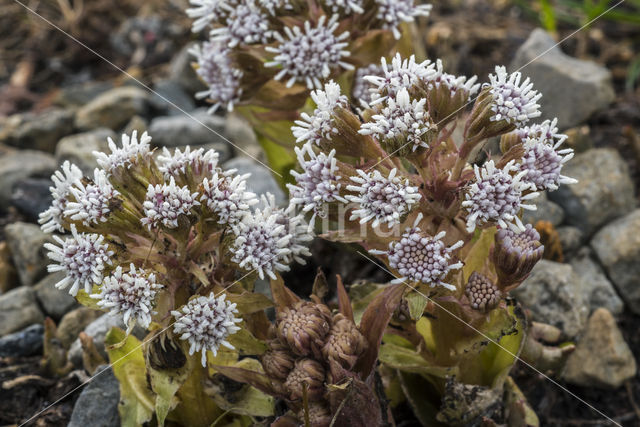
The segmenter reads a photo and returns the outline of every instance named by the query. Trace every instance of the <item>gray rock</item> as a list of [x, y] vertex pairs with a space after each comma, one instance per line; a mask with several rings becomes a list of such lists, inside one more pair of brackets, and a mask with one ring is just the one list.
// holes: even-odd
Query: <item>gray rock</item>
[[16, 222], [6, 226], [5, 231], [6, 239], [15, 265], [22, 284], [28, 286], [32, 285], [46, 275], [48, 262], [47, 252], [43, 245], [47, 242], [53, 241], [52, 236], [42, 231], [38, 225], [21, 222]]
[[148, 121], [140, 116], [137, 115], [132, 117], [125, 127], [123, 133], [128, 135], [132, 134], [134, 130], [140, 135], [147, 131], [148, 127]]
[[175, 81], [185, 89], [188, 93], [193, 94], [206, 89], [205, 85], [198, 77], [191, 64], [196, 59], [187, 51], [195, 45], [195, 42], [184, 47], [172, 60], [170, 64], [169, 79]]
[[82, 306], [69, 312], [63, 316], [57, 328], [57, 336], [65, 348], [69, 348], [78, 337], [79, 333], [83, 331], [89, 324], [104, 314], [103, 312]]
[[556, 229], [561, 243], [563, 254], [565, 259], [570, 259], [581, 246], [583, 243], [584, 238], [584, 234], [579, 228], [571, 226], [561, 226]]
[[90, 82], [72, 85], [62, 88], [54, 100], [54, 103], [63, 106], [80, 106], [88, 103], [103, 93], [113, 88], [113, 83], [109, 82], [100, 82], [92, 81]]
[[74, 112], [62, 109], [54, 109], [38, 114], [19, 114], [9, 117], [5, 125], [0, 133], [0, 141], [23, 149], [31, 149], [50, 152], [53, 152], [58, 141], [62, 137], [72, 133], [74, 124]]
[[145, 115], [149, 107], [149, 96], [148, 92], [140, 88], [132, 86], [125, 86], [113, 89], [102, 94], [87, 104], [81, 107], [77, 112], [75, 120], [76, 128], [88, 130], [100, 127], [106, 127], [116, 131], [122, 128], [130, 119], [133, 115]]
[[592, 149], [577, 155], [564, 166], [562, 174], [579, 180], [576, 184], [562, 186], [556, 191], [549, 193], [548, 198], [558, 204], [565, 210], [566, 222], [580, 228], [588, 237], [602, 225], [633, 210], [635, 206], [634, 187], [626, 164], [617, 151], [609, 148]]
[[56, 148], [55, 156], [60, 165], [66, 160], [77, 165], [83, 172], [86, 176], [93, 176], [93, 171], [98, 165], [94, 155], [93, 151], [109, 152], [108, 147], [108, 139], [109, 137], [118, 142], [116, 133], [107, 128], [99, 128], [91, 131], [68, 136], [60, 140]]
[[580, 60], [564, 54], [550, 35], [542, 29], [535, 29], [524, 44], [519, 48], [509, 68], [514, 71], [521, 68], [524, 77], [530, 77], [534, 84], [534, 88], [544, 95], [540, 101], [542, 114], [540, 120], [558, 118], [558, 127], [562, 130], [581, 124], [594, 113], [605, 108], [616, 98], [611, 80], [611, 74], [606, 68], [591, 61]]
[[226, 116], [225, 129], [225, 135], [233, 144], [236, 156], [242, 157], [246, 157], [266, 163], [266, 156], [261, 146], [251, 125], [242, 116], [232, 113]]
[[0, 338], [0, 357], [26, 357], [36, 355], [42, 353], [43, 345], [44, 327], [40, 324], [34, 324], [18, 332]]
[[251, 175], [247, 180], [247, 186], [248, 190], [254, 192], [259, 196], [268, 192], [274, 195], [278, 205], [284, 205], [287, 201], [286, 195], [273, 176], [271, 171], [265, 166], [245, 157], [238, 157], [229, 161], [224, 164], [224, 169], [237, 169], [237, 174], [243, 174], [250, 173]]
[[533, 211], [528, 210], [524, 210], [523, 218], [522, 219], [525, 224], [528, 223], [535, 225], [539, 221], [549, 221], [555, 227], [562, 223], [564, 219], [564, 210], [557, 204], [548, 200], [546, 192], [542, 192], [538, 198], [534, 199], [532, 204], [537, 205], [537, 210]]
[[69, 294], [67, 290], [63, 290], [55, 288], [55, 284], [65, 277], [64, 272], [60, 272], [47, 275], [34, 286], [37, 298], [45, 314], [57, 321], [61, 319], [64, 315], [78, 305], [74, 297]]
[[576, 349], [568, 358], [562, 376], [569, 383], [588, 387], [615, 388], [619, 387], [626, 381], [634, 377], [637, 371], [636, 362], [632, 353], [618, 328], [614, 318], [608, 310], [602, 308], [595, 311], [589, 319], [585, 334], [578, 343]]
[[156, 109], [168, 112], [169, 115], [174, 115], [178, 116], [185, 115], [183, 111], [190, 112], [196, 109], [194, 99], [191, 95], [187, 93], [181, 85], [175, 81], [171, 80], [163, 80], [154, 85], [154, 93], [151, 98], [152, 103]]
[[120, 427], [120, 419], [118, 409], [120, 398], [119, 384], [111, 368], [105, 365], [102, 365], [97, 368], [96, 374], [82, 392], [75, 403], [68, 427], [86, 427], [90, 426], [109, 427]]
[[35, 295], [35, 291], [29, 287], [19, 287], [4, 294], [0, 295], [0, 337], [23, 329], [31, 325], [44, 322], [44, 318], [43, 314], [38, 305]]
[[541, 260], [533, 269], [529, 277], [517, 288], [511, 292], [523, 305], [531, 311], [532, 320], [550, 324], [561, 329], [568, 338], [572, 338], [578, 335], [586, 324], [588, 315], [587, 300], [582, 288], [580, 279], [574, 272], [570, 265], [558, 263], [551, 261]]
[[624, 303], [617, 294], [614, 287], [607, 278], [599, 264], [592, 259], [591, 252], [588, 248], [584, 248], [570, 262], [575, 272], [581, 280], [580, 284], [584, 294], [588, 302], [591, 312], [598, 308], [603, 307], [607, 309], [614, 314], [620, 314], [624, 309]]
[[640, 288], [639, 284], [640, 272], [640, 209], [636, 209], [628, 215], [613, 222], [604, 227], [593, 237], [591, 244], [604, 268], [622, 296], [634, 313], [640, 314]]
[[30, 177], [38, 177], [49, 178], [55, 170], [57, 166], [55, 159], [52, 155], [38, 151], [5, 149], [0, 149], [0, 211], [4, 211], [9, 206], [14, 185], [18, 182]]
[[209, 115], [205, 112], [200, 110], [188, 116], [184, 115], [178, 116], [165, 116], [154, 118], [151, 122], [149, 128], [149, 133], [153, 138], [152, 143], [157, 146], [163, 146], [170, 147], [188, 145], [193, 146], [214, 143], [226, 142], [226, 137], [223, 136], [225, 121], [222, 117]]
[[50, 191], [50, 187], [52, 183], [51, 179], [45, 178], [28, 178], [14, 183], [11, 199], [11, 204], [31, 222], [37, 222], [40, 213], [47, 209], [51, 204], [53, 198]]

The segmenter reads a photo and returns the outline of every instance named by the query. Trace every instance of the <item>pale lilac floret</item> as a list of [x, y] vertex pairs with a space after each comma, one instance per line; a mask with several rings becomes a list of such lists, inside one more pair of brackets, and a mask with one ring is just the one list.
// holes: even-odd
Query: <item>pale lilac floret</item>
[[415, 5], [415, 0], [375, 0], [377, 11], [376, 18], [383, 21], [382, 28], [391, 30], [396, 39], [400, 39], [402, 35], [399, 29], [399, 25], [403, 22], [413, 22], [417, 16], [421, 16], [428, 17], [432, 8], [431, 4], [419, 5]]
[[381, 65], [373, 64], [368, 65], [368, 66], [357, 69], [353, 81], [352, 95], [353, 99], [358, 101], [366, 108], [373, 100], [379, 98], [373, 94], [377, 94], [378, 85], [371, 82], [371, 78], [380, 77], [384, 76], [384, 72]]
[[491, 108], [494, 114], [491, 118], [492, 121], [499, 121], [503, 120], [510, 124], [514, 124], [519, 127], [522, 126], [531, 119], [541, 115], [537, 101], [543, 96], [533, 89], [533, 85], [528, 77], [521, 83], [522, 76], [520, 72], [515, 72], [509, 75], [504, 66], [496, 66], [495, 71], [496, 74], [489, 74], [491, 91], [493, 98]]
[[268, 43], [272, 37], [272, 32], [269, 28], [269, 23], [267, 15], [260, 9], [253, 0], [245, 0], [235, 5], [224, 5], [221, 7], [227, 11], [226, 26], [213, 29], [210, 33], [211, 40], [219, 41], [226, 44], [229, 48], [234, 48], [242, 43], [247, 45], [259, 43], [264, 44]]
[[111, 212], [111, 204], [120, 194], [110, 183], [104, 171], [96, 168], [94, 171], [94, 178], [92, 182], [77, 181], [74, 186], [70, 188], [70, 192], [74, 200], [67, 203], [64, 215], [74, 221], [81, 221], [85, 226], [98, 225], [107, 220]]
[[188, 215], [193, 207], [200, 205], [200, 203], [197, 199], [199, 193], [192, 193], [187, 186], [180, 187], [175, 184], [175, 180], [172, 175], [168, 184], [149, 185], [143, 205], [144, 217], [141, 218], [141, 223], [149, 228], [149, 230], [162, 226], [169, 228], [175, 228], [179, 226], [178, 219], [181, 215]]
[[189, 2], [192, 7], [189, 8], [185, 11], [190, 18], [195, 19], [192, 25], [192, 31], [196, 33], [201, 31], [211, 24], [226, 18], [228, 11], [224, 6], [230, 6], [232, 7], [238, 4], [238, 1], [222, 0], [190, 0]]
[[438, 58], [435, 65], [436, 69], [436, 74], [425, 79], [428, 83], [427, 84], [428, 89], [437, 88], [443, 86], [449, 89], [452, 95], [459, 91], [463, 90], [467, 92], [467, 97], [475, 95], [478, 91], [480, 87], [480, 83], [476, 83], [478, 77], [474, 76], [468, 78], [465, 76], [458, 76], [444, 72], [442, 61]]
[[51, 243], [45, 243], [44, 247], [49, 251], [47, 255], [51, 260], [58, 264], [48, 264], [48, 272], [65, 272], [65, 277], [54, 286], [59, 289], [64, 289], [71, 285], [68, 293], [75, 297], [81, 288], [90, 293], [94, 285], [102, 282], [104, 269], [111, 264], [114, 253], [104, 241], [104, 237], [97, 234], [78, 233], [74, 224], [70, 224], [72, 235], [64, 239], [56, 235], [52, 236], [58, 245]]
[[211, 179], [205, 178], [202, 184], [203, 192], [200, 199], [217, 217], [218, 224], [227, 224], [231, 225], [240, 221], [250, 210], [251, 206], [255, 205], [258, 201], [254, 193], [247, 191], [246, 186], [246, 180], [251, 174], [239, 175], [234, 175], [234, 170], [223, 172], [215, 172]]
[[350, 220], [359, 219], [361, 224], [372, 220], [372, 226], [377, 227], [380, 223], [392, 226], [399, 223], [402, 217], [410, 211], [413, 205], [419, 201], [421, 197], [417, 187], [409, 185], [409, 180], [396, 175], [397, 171], [394, 167], [386, 178], [378, 171], [366, 172], [360, 169], [356, 170], [360, 174], [349, 178], [359, 185], [348, 185], [347, 190], [356, 193], [352, 195], [347, 195], [346, 199], [359, 205], [352, 213]]
[[235, 333], [241, 328], [237, 324], [243, 320], [236, 317], [238, 311], [235, 303], [231, 303], [225, 300], [226, 294], [217, 297], [212, 293], [208, 296], [198, 296], [191, 299], [180, 309], [170, 312], [176, 320], [173, 326], [174, 332], [189, 344], [189, 356], [201, 351], [201, 360], [202, 366], [206, 366], [206, 351], [212, 351], [215, 357], [221, 345], [233, 350], [234, 346], [227, 341], [228, 336]]
[[216, 169], [218, 164], [219, 154], [213, 149], [205, 151], [203, 147], [193, 150], [188, 146], [182, 151], [176, 148], [173, 154], [164, 146], [163, 153], [159, 155], [157, 160], [159, 169], [167, 180], [171, 177], [176, 177], [181, 174], [191, 174], [200, 176], [207, 174], [212, 174]]
[[340, 86], [334, 82], [330, 81], [324, 85], [324, 90], [316, 90], [311, 92], [311, 97], [316, 104], [316, 108], [311, 116], [303, 111], [301, 115], [302, 120], [295, 120], [296, 125], [291, 128], [297, 143], [304, 142], [310, 142], [318, 145], [323, 141], [330, 141], [333, 135], [338, 133], [338, 130], [333, 119], [333, 112], [336, 107], [348, 108], [348, 98], [341, 94]]
[[427, 60], [420, 62], [416, 62], [414, 54], [404, 60], [398, 52], [393, 58], [390, 67], [387, 63], [386, 58], [382, 57], [380, 71], [376, 72], [371, 75], [364, 76], [364, 80], [371, 84], [370, 93], [371, 104], [374, 105], [384, 101], [389, 97], [395, 97], [398, 92], [402, 89], [409, 89], [414, 85], [422, 81], [426, 81], [435, 78], [437, 74], [434, 64]]
[[271, 16], [276, 16], [278, 11], [278, 10], [282, 10], [287, 11], [293, 9], [293, 5], [292, 5], [290, 0], [258, 0], [258, 4], [263, 8], [267, 10]]
[[364, 1], [362, 0], [325, 0], [324, 4], [334, 13], [341, 13], [346, 15], [353, 14], [360, 14], [364, 13], [363, 5]]
[[544, 138], [527, 138], [524, 142], [523, 146], [525, 150], [523, 158], [518, 166], [520, 171], [526, 172], [522, 179], [523, 181], [531, 184], [538, 191], [542, 191], [546, 190], [553, 191], [558, 189], [561, 184], [573, 184], [577, 182], [575, 179], [561, 175], [562, 166], [571, 159], [574, 154], [572, 149], [567, 149], [557, 150], [562, 141], [552, 145], [547, 143]]
[[130, 137], [124, 133], [121, 138], [122, 146], [118, 147], [112, 139], [108, 137], [108, 142], [111, 153], [107, 154], [102, 152], [94, 151], [93, 153], [97, 160], [97, 162], [109, 175], [117, 169], [121, 167], [128, 168], [133, 165], [150, 158], [151, 152], [150, 142], [152, 138], [145, 131], [138, 141], [137, 133], [134, 129]]
[[41, 228], [44, 232], [49, 233], [56, 231], [63, 231], [64, 213], [71, 193], [71, 189], [74, 185], [78, 185], [83, 175], [81, 170], [75, 165], [70, 163], [69, 161], [65, 161], [60, 170], [56, 171], [52, 176], [53, 185], [49, 189], [53, 198], [51, 206], [46, 210], [40, 213], [38, 222], [41, 224]]

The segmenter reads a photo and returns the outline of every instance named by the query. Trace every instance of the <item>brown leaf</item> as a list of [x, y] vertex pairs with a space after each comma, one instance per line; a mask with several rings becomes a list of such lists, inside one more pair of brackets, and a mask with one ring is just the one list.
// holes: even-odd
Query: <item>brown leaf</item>
[[248, 384], [265, 393], [271, 395], [278, 395], [271, 385], [271, 383], [267, 375], [261, 372], [237, 367], [230, 366], [212, 365], [213, 368], [220, 373], [235, 381]]
[[277, 309], [292, 306], [301, 299], [285, 286], [282, 277], [278, 274], [276, 274], [277, 278], [270, 281], [271, 289], [272, 296]]
[[340, 312], [346, 317], [355, 323], [354, 318], [353, 311], [349, 297], [345, 288], [343, 284], [341, 276], [337, 274], [337, 291], [339, 307]]
[[321, 268], [318, 266], [317, 274], [315, 278], [312, 290], [312, 294], [316, 296], [321, 299], [322, 299], [328, 294], [329, 290], [329, 286], [325, 276]]

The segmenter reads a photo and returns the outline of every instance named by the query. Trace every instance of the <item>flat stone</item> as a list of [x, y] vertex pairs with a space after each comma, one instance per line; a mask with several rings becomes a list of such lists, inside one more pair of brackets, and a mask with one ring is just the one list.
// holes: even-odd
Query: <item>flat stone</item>
[[196, 108], [193, 96], [187, 93], [183, 87], [177, 82], [173, 80], [163, 80], [156, 83], [153, 88], [155, 93], [152, 94], [151, 101], [156, 109], [163, 111], [171, 115], [179, 116], [184, 115], [184, 112], [191, 112]]
[[634, 187], [630, 177], [627, 165], [618, 152], [610, 148], [598, 148], [577, 155], [564, 166], [562, 174], [579, 180], [576, 184], [562, 186], [557, 190], [548, 194], [549, 199], [561, 206], [565, 212], [566, 222], [581, 229], [588, 237], [602, 225], [633, 210], [635, 205]]
[[53, 241], [52, 236], [42, 231], [38, 225], [21, 222], [16, 222], [5, 226], [5, 235], [15, 265], [22, 284], [28, 286], [32, 285], [45, 276], [47, 272], [47, 266], [49, 261], [46, 255], [47, 250], [43, 247], [44, 243]]
[[45, 178], [28, 178], [14, 183], [11, 199], [11, 204], [31, 222], [37, 222], [40, 213], [49, 208], [53, 199], [50, 190], [52, 183], [51, 179]]
[[284, 205], [287, 201], [286, 195], [278, 183], [273, 176], [271, 171], [264, 166], [246, 157], [238, 157], [229, 161], [224, 164], [224, 169], [236, 169], [239, 175], [250, 173], [251, 175], [247, 180], [247, 189], [255, 193], [259, 196], [268, 193], [274, 194], [277, 205]]
[[591, 245], [610, 278], [623, 298], [634, 313], [640, 314], [640, 288], [639, 284], [640, 272], [640, 209], [637, 209], [627, 215], [609, 224], [600, 230], [592, 239]]
[[524, 77], [530, 77], [536, 90], [544, 95], [540, 101], [542, 115], [539, 120], [558, 118], [558, 127], [562, 130], [581, 124], [594, 113], [607, 107], [615, 98], [615, 94], [611, 80], [611, 74], [606, 68], [591, 61], [577, 59], [564, 54], [550, 34], [541, 29], [534, 29], [528, 39], [518, 50], [510, 66], [513, 71], [520, 69]]
[[148, 92], [138, 87], [132, 86], [123, 86], [105, 92], [78, 110], [75, 119], [75, 124], [77, 128], [87, 130], [104, 127], [117, 131], [124, 127], [133, 115], [145, 115], [149, 107], [149, 96]]
[[105, 365], [102, 365], [97, 368], [96, 373], [90, 382], [86, 385], [75, 403], [68, 427], [87, 427], [91, 426], [110, 427], [119, 427], [121, 424], [118, 409], [120, 398], [119, 383], [111, 368]]
[[31, 150], [6, 150], [0, 150], [0, 211], [4, 211], [10, 204], [13, 188], [16, 183], [30, 177], [36, 177], [49, 178], [57, 167], [56, 161], [52, 155], [43, 152]]
[[34, 324], [18, 332], [13, 333], [0, 338], [0, 357], [26, 357], [40, 354], [42, 353], [43, 345], [44, 327], [40, 324]]
[[580, 279], [580, 284], [584, 294], [588, 302], [591, 312], [598, 308], [602, 307], [607, 309], [614, 314], [621, 314], [624, 309], [624, 304], [621, 298], [617, 294], [613, 285], [607, 278], [602, 268], [592, 257], [591, 251], [585, 247], [570, 261], [571, 265]]
[[189, 49], [193, 47], [196, 43], [190, 43], [183, 48], [175, 55], [170, 64], [169, 79], [174, 81], [184, 88], [184, 90], [193, 95], [195, 93], [206, 89], [206, 86], [198, 77], [191, 64], [196, 60], [189, 52]]
[[87, 104], [103, 93], [113, 88], [113, 84], [110, 82], [104, 82], [92, 81], [89, 82], [71, 85], [61, 88], [54, 100], [54, 103], [63, 106], [81, 106]]
[[91, 131], [75, 134], [62, 138], [57, 145], [55, 154], [57, 162], [60, 164], [67, 160], [79, 167], [86, 176], [93, 176], [93, 170], [99, 166], [92, 151], [109, 152], [108, 143], [108, 138], [112, 138], [114, 141], [119, 142], [116, 133], [107, 128], [99, 128]]
[[632, 353], [624, 339], [611, 312], [601, 307], [593, 313], [588, 322], [586, 331], [578, 343], [575, 351], [569, 356], [562, 375], [565, 380], [572, 384], [589, 387], [614, 388], [620, 387], [624, 382], [634, 377], [637, 371], [636, 362]]
[[86, 307], [80, 306], [64, 315], [58, 325], [57, 330], [57, 336], [65, 348], [69, 348], [78, 337], [79, 333], [83, 331], [89, 324], [104, 314], [103, 312]]
[[24, 149], [31, 149], [49, 152], [53, 152], [57, 143], [60, 138], [73, 132], [74, 120], [74, 114], [71, 110], [57, 109], [52, 109], [35, 115], [31, 113], [14, 115], [10, 117], [0, 132], [0, 142], [15, 146]]
[[569, 339], [578, 335], [586, 324], [589, 311], [587, 307], [588, 300], [584, 294], [579, 276], [572, 269], [571, 265], [545, 260], [540, 260], [533, 269], [529, 277], [517, 288], [511, 292], [525, 307], [531, 311], [531, 320], [542, 322], [555, 326], [562, 330]]
[[58, 272], [47, 275], [33, 287], [36, 292], [36, 296], [45, 314], [57, 321], [61, 319], [67, 312], [78, 306], [78, 304], [74, 297], [69, 294], [68, 290], [64, 290], [55, 288], [55, 284], [62, 280], [65, 276], [64, 272]]
[[23, 286], [12, 290], [4, 294], [0, 295], [0, 337], [23, 329], [31, 325], [44, 322], [44, 318], [43, 314], [39, 307], [36, 299], [35, 292], [32, 288]]
[[191, 117], [183, 115], [179, 116], [163, 116], [154, 118], [151, 122], [148, 129], [150, 134], [153, 138], [152, 143], [156, 146], [163, 146], [170, 147], [188, 145], [194, 146], [215, 143], [226, 142], [226, 137], [223, 136], [225, 121], [222, 117], [209, 115], [204, 111], [200, 110], [191, 114]]
[[564, 219], [564, 211], [559, 205], [553, 202], [549, 201], [546, 192], [543, 192], [535, 199], [531, 201], [538, 209], [534, 211], [524, 210], [522, 219], [525, 224], [528, 223], [534, 225], [539, 221], [549, 221], [555, 227], [562, 223]]
[[563, 253], [565, 260], [572, 258], [575, 253], [579, 250], [583, 243], [584, 239], [584, 234], [579, 228], [571, 226], [561, 226], [556, 228], [561, 244]]

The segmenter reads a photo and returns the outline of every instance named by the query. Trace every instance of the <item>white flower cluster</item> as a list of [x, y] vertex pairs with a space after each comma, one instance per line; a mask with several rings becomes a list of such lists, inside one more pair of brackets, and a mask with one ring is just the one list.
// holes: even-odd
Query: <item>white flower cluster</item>
[[235, 0], [188, 0], [192, 7], [186, 10], [187, 15], [194, 20], [192, 27], [192, 31], [195, 33], [202, 31], [213, 22], [221, 20], [227, 16], [227, 9], [223, 6], [228, 6], [232, 7], [239, 3]]
[[219, 41], [226, 44], [230, 49], [242, 44], [268, 43], [272, 36], [272, 32], [269, 28], [269, 24], [268, 17], [253, 0], [244, 0], [238, 4], [233, 6], [225, 4], [220, 7], [227, 11], [226, 26], [215, 28], [210, 32], [211, 41]]
[[144, 131], [139, 141], [137, 137], [137, 131], [133, 130], [131, 137], [125, 134], [122, 135], [122, 146], [118, 147], [112, 139], [108, 137], [108, 142], [111, 153], [108, 154], [96, 151], [93, 152], [98, 164], [102, 167], [107, 174], [111, 174], [118, 168], [122, 167], [127, 168], [138, 163], [139, 161], [148, 159], [151, 155], [151, 150], [150, 145], [151, 137]]
[[360, 14], [364, 13], [363, 5], [365, 0], [325, 0], [324, 4], [334, 13], [353, 14], [351, 13]]
[[173, 154], [164, 146], [163, 153], [157, 157], [159, 171], [163, 173], [165, 179], [178, 176], [180, 174], [188, 175], [193, 174], [197, 175], [212, 174], [217, 168], [219, 156], [215, 150], [207, 150], [206, 153], [202, 147], [192, 151], [188, 145], [182, 153], [180, 149], [176, 148]]
[[287, 11], [293, 9], [293, 6], [290, 0], [259, 0], [259, 5], [263, 8], [267, 10], [272, 17], [277, 15], [278, 10], [283, 10]]
[[55, 231], [63, 231], [64, 212], [71, 193], [71, 189], [74, 185], [78, 185], [83, 176], [82, 171], [75, 165], [67, 161], [62, 164], [61, 171], [56, 171], [51, 178], [53, 182], [53, 186], [49, 188], [53, 198], [51, 206], [39, 215], [39, 222], [43, 231], [47, 233], [51, 233]]
[[64, 212], [64, 216], [76, 221], [81, 221], [85, 226], [96, 225], [106, 221], [111, 211], [111, 202], [120, 194], [110, 183], [104, 170], [96, 168], [94, 171], [94, 178], [92, 182], [85, 183], [81, 180], [76, 181], [74, 186], [70, 187], [70, 192], [73, 197], [73, 201], [69, 201]]
[[398, 92], [402, 89], [409, 89], [420, 82], [434, 80], [437, 76], [437, 72], [434, 65], [428, 60], [419, 63], [415, 61], [415, 56], [411, 55], [408, 59], [403, 59], [399, 53], [392, 58], [391, 67], [387, 64], [386, 58], [381, 58], [381, 66], [379, 71], [371, 75], [364, 76], [364, 80], [374, 86], [370, 90], [371, 94], [372, 104], [374, 105], [384, 101], [389, 97], [395, 97]]
[[316, 105], [316, 108], [311, 116], [303, 111], [301, 114], [302, 120], [296, 120], [295, 125], [291, 129], [298, 143], [303, 142], [307, 142], [314, 143], [318, 145], [324, 140], [329, 141], [332, 139], [332, 135], [338, 132], [333, 119], [333, 112], [336, 107], [348, 108], [348, 98], [341, 94], [340, 86], [334, 82], [330, 81], [324, 85], [324, 90], [317, 89], [311, 92], [311, 96]]
[[438, 88], [445, 85], [452, 93], [462, 90], [466, 91], [468, 97], [475, 95], [478, 91], [480, 87], [480, 83], [476, 83], [478, 77], [474, 76], [468, 79], [466, 76], [458, 76], [444, 72], [442, 61], [438, 58], [436, 62], [435, 74], [427, 78], [428, 83], [427, 88]]
[[384, 22], [382, 28], [388, 29], [392, 31], [396, 39], [400, 39], [402, 35], [399, 29], [399, 25], [403, 22], [413, 22], [416, 17], [421, 16], [428, 17], [432, 8], [431, 4], [419, 5], [416, 6], [414, 0], [374, 0], [378, 8], [376, 18]]
[[178, 227], [178, 218], [182, 215], [188, 215], [191, 209], [201, 203], [197, 201], [198, 193], [191, 193], [187, 186], [179, 187], [175, 184], [175, 180], [172, 175], [168, 184], [149, 185], [143, 207], [144, 215], [141, 219], [141, 223], [149, 228], [149, 230], [157, 228], [161, 225], [168, 228], [174, 228]]
[[234, 175], [235, 170], [231, 170], [224, 172], [216, 172], [211, 179], [204, 178], [202, 185], [203, 191], [200, 200], [217, 216], [219, 224], [227, 224], [232, 225], [238, 223], [246, 215], [250, 208], [258, 202], [255, 194], [246, 190], [246, 180], [249, 176], [248, 174], [242, 175]]
[[490, 91], [493, 97], [493, 101], [491, 107], [494, 114], [491, 118], [492, 121], [499, 121], [503, 120], [508, 123], [512, 123], [519, 127], [523, 125], [531, 119], [541, 115], [537, 102], [543, 95], [532, 89], [533, 85], [528, 77], [520, 84], [522, 76], [520, 72], [515, 72], [509, 75], [504, 66], [496, 66], [495, 70], [495, 74], [490, 74]]

